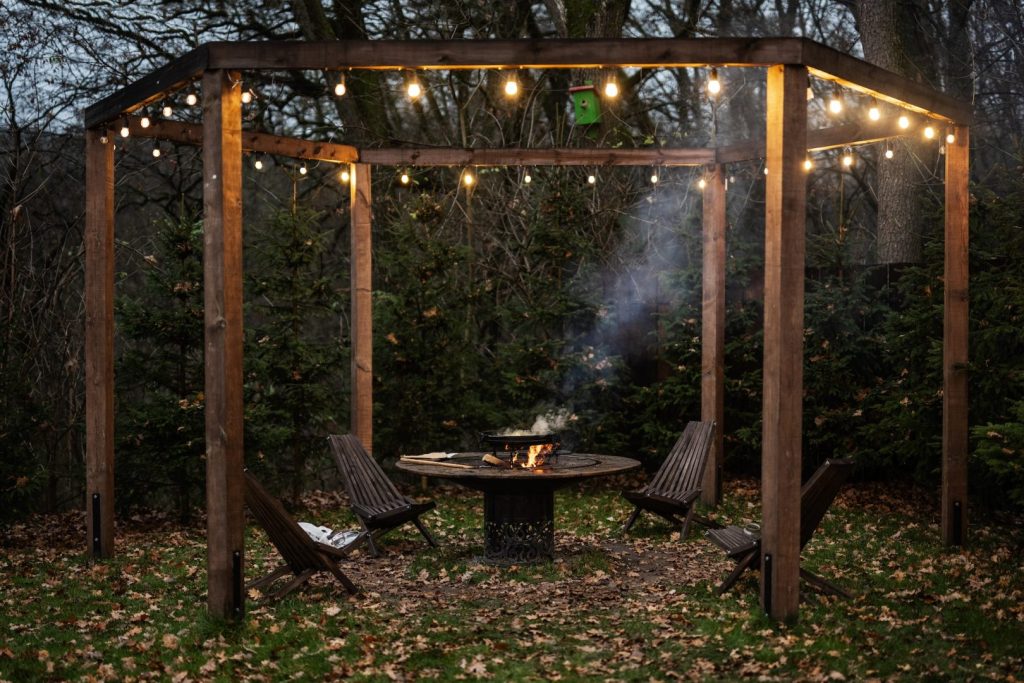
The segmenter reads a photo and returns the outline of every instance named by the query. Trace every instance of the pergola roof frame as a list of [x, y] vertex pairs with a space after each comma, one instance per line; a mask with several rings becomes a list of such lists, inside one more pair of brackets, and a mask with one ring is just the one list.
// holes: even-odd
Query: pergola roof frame
[[[204, 282], [208, 551], [208, 606], [213, 615], [238, 618], [245, 612], [242, 474], [241, 166], [243, 150], [352, 165], [352, 430], [370, 446], [372, 435], [372, 340], [370, 300], [371, 164], [442, 165], [656, 165], [705, 166], [702, 344], [702, 418], [719, 423], [704, 483], [704, 501], [714, 504], [720, 495], [724, 406], [725, 212], [723, 164], [764, 157], [766, 166], [764, 379], [762, 466], [763, 520], [760, 602], [774, 619], [793, 619], [798, 613], [800, 473], [801, 469], [804, 233], [806, 185], [803, 162], [808, 151], [869, 143], [907, 133], [888, 121], [807, 131], [806, 90], [811, 74], [949, 124], [954, 140], [946, 144], [945, 293], [944, 303], [942, 541], [961, 545], [967, 525], [967, 300], [968, 190], [970, 105], [815, 42], [803, 38], [642, 39], [470, 41], [350, 41], [302, 43], [208, 43], [86, 108], [86, 323], [87, 521], [89, 550], [95, 558], [113, 554], [113, 389], [114, 169], [110, 125], [125, 119], [134, 135], [203, 146], [204, 185]], [[689, 67], [754, 66], [767, 68], [766, 138], [712, 149], [462, 149], [440, 148], [359, 149], [343, 144], [309, 141], [242, 130], [240, 71], [270, 70]], [[202, 78], [203, 124], [157, 120], [145, 129], [133, 113], [191, 83]]]

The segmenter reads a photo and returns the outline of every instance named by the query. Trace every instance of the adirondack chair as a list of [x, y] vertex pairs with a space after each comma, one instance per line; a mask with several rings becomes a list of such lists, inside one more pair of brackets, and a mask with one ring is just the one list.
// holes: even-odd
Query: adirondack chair
[[[800, 547], [801, 551], [810, 540], [852, 469], [852, 461], [847, 459], [829, 460], [824, 462], [801, 488]], [[718, 588], [718, 593], [722, 594], [734, 585], [747, 568], [760, 570], [761, 535], [738, 526], [730, 526], [725, 528], [708, 531], [708, 537], [728, 554], [738, 564]], [[806, 581], [824, 592], [850, 598], [851, 594], [847, 591], [802, 567], [799, 575]]]
[[419, 503], [400, 493], [378, 464], [367, 452], [356, 435], [330, 435], [329, 441], [333, 455], [343, 478], [351, 508], [367, 532], [367, 539], [372, 555], [376, 557], [379, 553], [375, 540], [389, 531], [411, 521], [432, 547], [437, 547], [437, 543], [419, 518], [423, 514], [437, 506], [434, 501]]
[[[702, 481], [713, 439], [715, 422], [690, 421], [662, 465], [648, 484], [637, 491], [623, 491], [622, 495], [636, 507], [623, 526], [623, 534], [633, 526], [642, 510], [650, 511], [664, 518], [674, 525], [681, 524], [680, 540], [686, 539], [692, 520], [710, 528], [717, 528], [717, 524], [695, 513], [696, 502], [701, 492]], [[681, 522], [676, 515], [684, 515]]]
[[329, 572], [353, 595], [358, 589], [338, 566], [338, 560], [345, 557], [368, 537], [365, 531], [341, 548], [312, 540], [309, 536], [284, 509], [280, 502], [266, 491], [247, 469], [245, 475], [245, 501], [257, 522], [264, 530], [272, 543], [286, 562], [268, 574], [247, 584], [246, 588], [260, 588], [274, 582], [290, 573], [294, 577], [278, 590], [268, 594], [268, 598], [277, 599], [283, 597], [307, 581], [319, 571]]

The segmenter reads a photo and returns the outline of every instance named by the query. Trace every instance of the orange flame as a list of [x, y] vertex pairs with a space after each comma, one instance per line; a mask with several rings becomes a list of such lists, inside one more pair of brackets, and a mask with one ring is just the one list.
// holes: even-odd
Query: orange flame
[[546, 444], [540, 444], [530, 445], [525, 453], [519, 452], [514, 452], [512, 460], [513, 464], [525, 469], [535, 469], [545, 465], [549, 457], [554, 451], [554, 444], [550, 443]]

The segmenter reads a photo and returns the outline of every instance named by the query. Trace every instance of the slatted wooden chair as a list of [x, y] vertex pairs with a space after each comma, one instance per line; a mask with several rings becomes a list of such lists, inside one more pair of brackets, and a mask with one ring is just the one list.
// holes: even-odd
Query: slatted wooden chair
[[279, 501], [268, 493], [247, 469], [245, 475], [245, 501], [257, 522], [264, 530], [272, 543], [286, 562], [268, 574], [247, 584], [246, 588], [262, 588], [290, 574], [294, 577], [276, 591], [266, 594], [269, 599], [280, 599], [303, 584], [319, 571], [329, 572], [353, 595], [358, 589], [339, 567], [338, 562], [368, 538], [365, 531], [341, 548], [313, 541], [285, 510]]
[[418, 517], [437, 506], [434, 501], [419, 503], [400, 493], [378, 464], [366, 450], [355, 435], [330, 435], [329, 440], [332, 452], [343, 479], [352, 509], [367, 532], [367, 540], [372, 554], [377, 557], [378, 551], [375, 540], [391, 530], [411, 521], [433, 548], [438, 544]]
[[[715, 426], [714, 422], [690, 421], [662, 465], [648, 484], [637, 491], [623, 491], [622, 495], [636, 507], [623, 526], [623, 534], [633, 526], [642, 510], [650, 511], [664, 518], [674, 525], [681, 524], [680, 540], [685, 540], [692, 522], [695, 521], [709, 528], [720, 526], [710, 520], [695, 513], [696, 503], [700, 495], [702, 481], [713, 439]], [[683, 515], [683, 520], [678, 519], [677, 515]]]
[[[801, 488], [800, 547], [801, 551], [810, 540], [852, 469], [852, 461], [847, 459], [831, 459], [824, 462]], [[721, 548], [738, 564], [718, 588], [718, 593], [722, 594], [733, 586], [746, 569], [760, 570], [761, 541], [759, 532], [751, 532], [739, 526], [730, 526], [725, 528], [708, 531], [708, 537]], [[849, 592], [802, 567], [799, 575], [810, 584], [825, 592], [850, 598]]]

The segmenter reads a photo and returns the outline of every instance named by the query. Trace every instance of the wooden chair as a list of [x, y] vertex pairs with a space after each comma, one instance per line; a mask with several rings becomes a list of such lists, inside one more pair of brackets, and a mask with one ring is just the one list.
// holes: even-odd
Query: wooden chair
[[419, 503], [400, 493], [378, 464], [365, 449], [356, 435], [330, 435], [329, 440], [332, 452], [342, 476], [352, 509], [367, 533], [367, 542], [374, 557], [378, 555], [375, 539], [411, 520], [432, 548], [438, 544], [418, 517], [437, 506], [434, 501]]
[[257, 522], [264, 530], [286, 563], [266, 575], [247, 584], [246, 588], [261, 588], [291, 573], [294, 577], [278, 590], [268, 594], [268, 598], [277, 599], [283, 597], [307, 581], [319, 571], [328, 571], [353, 595], [358, 589], [338, 566], [338, 560], [345, 557], [368, 537], [365, 531], [342, 548], [313, 541], [285, 510], [279, 501], [268, 493], [247, 469], [245, 475], [245, 501]]
[[[695, 511], [697, 500], [700, 496], [702, 480], [713, 441], [715, 422], [690, 421], [662, 465], [648, 484], [637, 491], [623, 491], [622, 495], [636, 507], [623, 526], [623, 534], [633, 526], [642, 510], [650, 511], [664, 518], [674, 525], [681, 524], [680, 540], [686, 539], [692, 520], [710, 528], [720, 526], [705, 517], [697, 515]], [[684, 515], [682, 522], [676, 515]]]
[[[834, 460], [825, 461], [801, 488], [800, 550], [808, 543], [852, 469], [852, 460]], [[747, 568], [760, 570], [761, 541], [759, 532], [752, 533], [738, 526], [731, 526], [708, 532], [708, 537], [738, 563], [734, 569], [718, 588], [718, 593], [722, 594], [733, 586]], [[851, 598], [851, 593], [801, 567], [799, 576], [824, 592]]]

